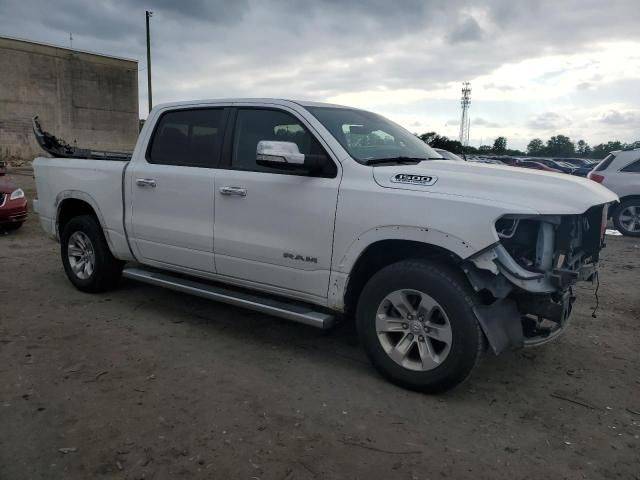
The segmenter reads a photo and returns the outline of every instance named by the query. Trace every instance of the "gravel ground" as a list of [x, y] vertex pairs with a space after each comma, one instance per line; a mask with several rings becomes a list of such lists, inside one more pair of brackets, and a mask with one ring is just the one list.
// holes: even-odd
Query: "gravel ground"
[[[434, 397], [402, 390], [382, 380], [369, 365], [346, 326], [327, 333], [259, 314], [124, 280], [116, 292], [91, 296], [75, 290], [63, 275], [57, 244], [43, 235], [34, 214], [19, 232], [0, 236], [0, 480], [102, 478], [127, 479], [199, 478], [292, 479], [382, 478], [417, 479], [465, 478], [522, 479], [640, 478], [640, 319], [640, 239], [609, 237], [602, 264], [598, 318], [590, 316], [595, 300], [592, 286], [579, 287], [577, 309], [570, 328], [557, 342], [540, 348], [494, 356], [487, 354], [470, 380], [452, 392]], [[14, 175], [33, 199], [34, 187], [31, 175]]]

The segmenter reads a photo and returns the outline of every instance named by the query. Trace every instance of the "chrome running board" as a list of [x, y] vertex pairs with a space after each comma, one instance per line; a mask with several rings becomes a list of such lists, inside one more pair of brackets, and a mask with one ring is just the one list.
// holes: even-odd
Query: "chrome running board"
[[260, 312], [323, 329], [327, 329], [333, 324], [335, 317], [330, 314], [317, 311], [306, 304], [282, 300], [251, 293], [241, 290], [210, 284], [205, 281], [187, 278], [169, 272], [154, 270], [136, 266], [124, 268], [122, 274], [126, 278], [184, 293]]

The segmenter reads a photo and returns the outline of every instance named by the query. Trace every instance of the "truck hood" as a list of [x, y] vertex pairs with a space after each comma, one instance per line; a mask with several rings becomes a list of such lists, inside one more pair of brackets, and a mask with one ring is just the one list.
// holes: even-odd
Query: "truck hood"
[[592, 206], [617, 201], [618, 197], [612, 192], [594, 181], [565, 174], [547, 172], [515, 167], [476, 163], [444, 160], [431, 160], [412, 165], [377, 166], [372, 168], [375, 182], [382, 187], [427, 192], [432, 194], [447, 195], [483, 200], [526, 211], [534, 211], [540, 214], [582, 214]]

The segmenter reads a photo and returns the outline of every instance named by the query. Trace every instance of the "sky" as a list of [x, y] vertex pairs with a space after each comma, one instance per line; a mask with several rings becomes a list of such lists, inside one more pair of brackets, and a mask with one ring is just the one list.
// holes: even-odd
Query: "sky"
[[471, 82], [470, 145], [491, 144], [498, 135], [506, 136], [509, 148], [524, 148], [531, 139], [561, 134], [593, 144], [614, 140], [626, 142], [640, 140], [640, 0], [489, 0], [482, 2], [455, 0], [155, 0], [0, 0], [0, 34], [69, 47], [69, 32], [73, 33], [73, 48], [137, 59], [139, 63], [140, 116], [147, 117], [145, 10], [151, 10], [153, 93], [154, 104], [170, 101], [232, 97], [275, 97], [325, 101], [373, 110], [388, 117], [415, 133], [431, 131], [457, 139], [460, 119], [460, 91], [463, 80]]

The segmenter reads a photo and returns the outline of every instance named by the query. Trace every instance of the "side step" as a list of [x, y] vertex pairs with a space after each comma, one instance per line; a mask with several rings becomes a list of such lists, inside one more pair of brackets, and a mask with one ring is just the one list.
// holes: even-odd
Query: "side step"
[[293, 301], [291, 303], [273, 298], [251, 293], [238, 289], [211, 284], [205, 281], [189, 279], [169, 272], [148, 269], [143, 267], [125, 267], [122, 273], [124, 277], [146, 283], [232, 305], [245, 308], [323, 329], [331, 327], [335, 319], [333, 315], [317, 311], [305, 304]]

